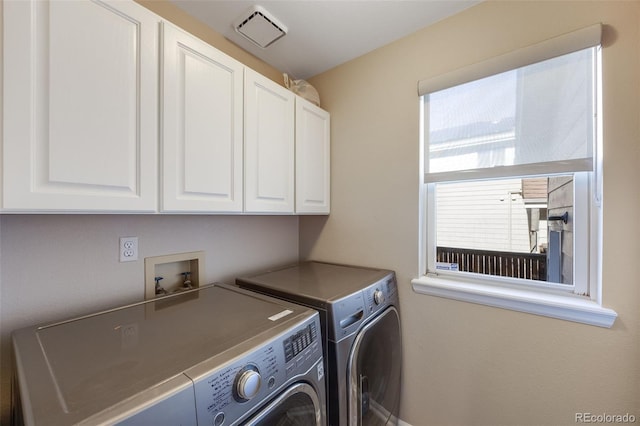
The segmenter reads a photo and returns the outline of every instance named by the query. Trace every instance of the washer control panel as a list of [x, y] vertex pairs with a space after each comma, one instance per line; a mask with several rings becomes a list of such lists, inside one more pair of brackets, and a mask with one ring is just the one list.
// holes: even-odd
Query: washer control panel
[[249, 364], [241, 369], [236, 375], [233, 391], [234, 391], [234, 399], [239, 402], [244, 402], [251, 399], [257, 395], [262, 383], [262, 377], [258, 368], [254, 364]]
[[288, 362], [290, 361], [314, 343], [318, 341], [318, 329], [315, 323], [311, 323], [305, 328], [301, 330], [297, 333], [289, 337], [283, 342], [283, 346], [285, 354], [285, 361]]
[[319, 318], [317, 314], [292, 331], [274, 338], [260, 347], [236, 357], [237, 361], [205, 374], [198, 374], [194, 369], [192, 377], [189, 371], [185, 373], [194, 381], [197, 416], [200, 424], [201, 419], [207, 419], [201, 424], [227, 425], [247, 416], [273, 396], [295, 376], [307, 373], [322, 357], [322, 347], [318, 336]]

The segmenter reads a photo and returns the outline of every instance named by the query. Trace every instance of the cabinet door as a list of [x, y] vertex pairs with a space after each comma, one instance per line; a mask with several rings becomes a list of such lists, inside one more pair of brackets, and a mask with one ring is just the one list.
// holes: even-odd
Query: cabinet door
[[328, 214], [330, 210], [330, 116], [328, 112], [297, 96], [296, 104], [296, 213], [305, 214]]
[[4, 1], [4, 77], [3, 206], [4, 210], [101, 211], [155, 211], [157, 203], [157, 167], [158, 17], [135, 2], [69, 1], [30, 1]]
[[204, 42], [164, 22], [163, 27], [163, 84], [162, 187], [162, 211], [242, 212], [243, 74], [243, 65]]
[[245, 72], [245, 211], [257, 213], [294, 213], [294, 94], [285, 88], [247, 68]]

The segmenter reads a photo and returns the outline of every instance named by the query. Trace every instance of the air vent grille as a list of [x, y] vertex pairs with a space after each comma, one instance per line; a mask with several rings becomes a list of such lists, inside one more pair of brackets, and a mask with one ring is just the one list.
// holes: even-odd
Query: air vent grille
[[266, 10], [260, 6], [253, 6], [240, 18], [235, 22], [234, 27], [236, 31], [261, 48], [266, 48], [282, 37], [287, 34], [287, 28], [282, 24]]

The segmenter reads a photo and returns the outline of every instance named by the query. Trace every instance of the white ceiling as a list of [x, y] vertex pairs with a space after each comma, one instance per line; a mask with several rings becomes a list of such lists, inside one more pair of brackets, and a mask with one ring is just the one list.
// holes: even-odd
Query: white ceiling
[[[258, 0], [254, 1], [236, 0], [170, 0], [191, 15], [202, 21], [231, 41], [278, 69], [297, 79], [306, 79], [403, 37], [476, 4], [481, 0]], [[258, 4], [264, 8], [288, 29], [287, 35], [265, 49], [256, 46], [234, 31], [232, 24], [252, 6]]]

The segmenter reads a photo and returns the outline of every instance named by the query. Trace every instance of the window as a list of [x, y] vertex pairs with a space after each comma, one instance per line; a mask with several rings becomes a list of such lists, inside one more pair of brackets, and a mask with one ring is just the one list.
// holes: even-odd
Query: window
[[[508, 54], [506, 70], [493, 72], [496, 66], [483, 64], [490, 72], [476, 79], [460, 79], [459, 72], [449, 82], [421, 85], [423, 150], [424, 154], [424, 210], [422, 260], [424, 277], [413, 282], [416, 291], [600, 325], [611, 326], [616, 313], [600, 306], [600, 262], [601, 185], [599, 132], [600, 52], [599, 42], [557, 50], [548, 48], [550, 42], [529, 48], [529, 52], [551, 51], [537, 61], [526, 60], [523, 65], [514, 67]], [[558, 305], [558, 299], [563, 306], [584, 303], [576, 312], [549, 310], [549, 305]], [[585, 320], [584, 308], [597, 313]], [[468, 75], [478, 77], [477, 66]]]

